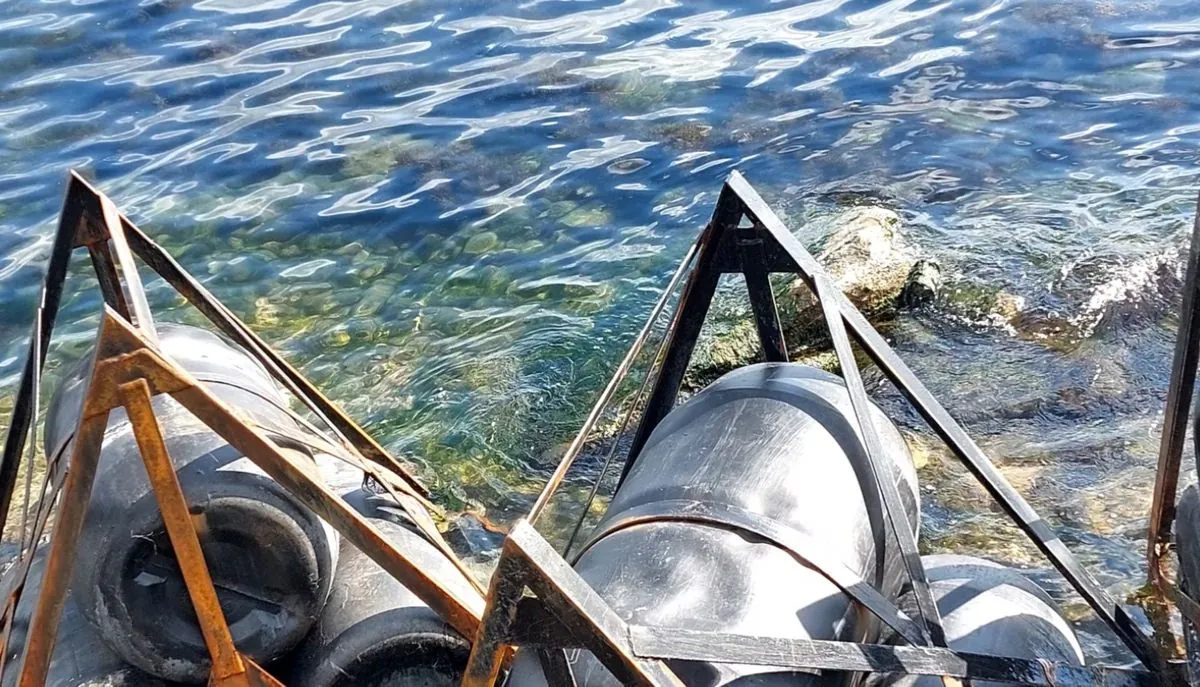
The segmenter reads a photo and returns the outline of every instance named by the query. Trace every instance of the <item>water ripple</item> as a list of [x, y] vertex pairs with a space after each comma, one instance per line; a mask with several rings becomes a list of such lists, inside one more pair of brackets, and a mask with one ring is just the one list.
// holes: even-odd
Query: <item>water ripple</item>
[[[841, 204], [884, 203], [900, 213], [912, 242], [942, 262], [966, 301], [899, 324], [898, 345], [987, 445], [1011, 452], [1013, 475], [1033, 475], [1030, 460], [1045, 463], [1030, 498], [1107, 566], [1117, 588], [1132, 582], [1118, 551], [1138, 535], [1095, 510], [1088, 483], [1133, 485], [1154, 464], [1137, 433], [1165, 387], [1177, 258], [1200, 186], [1197, 20], [1178, 3], [1008, 0], [814, 0], [800, 3], [651, 0], [432, 3], [427, 0], [166, 0], [138, 4], [12, 0], [0, 4], [0, 81], [7, 97], [0, 105], [0, 383], [11, 389], [68, 168], [81, 167], [213, 290], [439, 485], [439, 495], [512, 514], [544, 472], [542, 455], [568, 438], [678, 258], [708, 217], [723, 174], [740, 167], [807, 241], [818, 241]], [[67, 298], [62, 356], [78, 355], [94, 319], [95, 297], [82, 292]], [[930, 531], [960, 537], [979, 521], [946, 498]], [[1024, 305], [1011, 321], [980, 305], [990, 297]], [[466, 467], [486, 486], [467, 492], [444, 486]], [[167, 317], [193, 317], [158, 287], [151, 293]], [[996, 397], [996, 374], [1013, 384]]]

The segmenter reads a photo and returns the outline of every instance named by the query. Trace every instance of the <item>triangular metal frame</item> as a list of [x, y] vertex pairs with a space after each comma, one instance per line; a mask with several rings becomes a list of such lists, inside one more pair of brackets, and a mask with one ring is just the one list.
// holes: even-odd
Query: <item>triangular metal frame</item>
[[[831, 277], [740, 174], [734, 171], [727, 179], [708, 227], [696, 268], [685, 287], [662, 369], [654, 384], [625, 465], [626, 475], [652, 431], [675, 404], [684, 375], [721, 273], [745, 274], [766, 360], [785, 347], [766, 275], [775, 271], [800, 276], [822, 303], [840, 363], [852, 394], [861, 389], [857, 364], [838, 334], [847, 331], [1003, 509], [1108, 626], [1148, 668], [1154, 668], [1162, 662], [1151, 640], [1097, 581], [1011, 484], [861, 313], [833, 284]], [[740, 247], [748, 241], [761, 243], [753, 255]], [[744, 218], [752, 224], [752, 230], [738, 229]], [[867, 417], [856, 403], [860, 426]]]
[[[83, 525], [109, 411], [120, 406], [127, 411], [212, 661], [210, 684], [247, 686], [280, 684], [233, 646], [190, 516], [150, 403], [155, 394], [167, 394], [238, 450], [437, 612], [449, 624], [468, 638], [476, 633], [484, 606], [482, 590], [431, 525], [421, 530], [477, 589], [465, 599], [430, 569], [400, 552], [372, 524], [322, 483], [311, 467], [278, 446], [269, 434], [220, 400], [158, 348], [153, 320], [133, 257], [135, 253], [306, 404], [338, 439], [321, 448], [359, 468], [394, 496], [403, 508], [432, 508], [425, 489], [406, 469], [254, 334], [159, 247], [118, 211], [110, 200], [72, 172], [46, 276], [0, 468], [0, 529], [5, 523], [12, 501], [19, 463], [35, 426], [41, 369], [62, 294], [70, 255], [78, 247], [88, 248], [105, 303], [74, 441], [67, 463], [49, 465], [31, 535], [23, 538], [22, 554], [6, 578], [2, 637], [5, 656], [14, 618], [39, 541], [56, 501], [58, 508], [45, 565], [44, 578], [23, 647], [18, 685], [32, 687], [45, 684], [73, 562], [75, 545]], [[297, 414], [294, 419], [313, 427]]]
[[[764, 361], [787, 361], [788, 351], [768, 275], [783, 272], [800, 277], [820, 303], [872, 467], [878, 472], [879, 443], [867, 409], [867, 397], [851, 344], [851, 338], [881, 370], [1024, 533], [1148, 670], [1134, 671], [1102, 667], [1081, 669], [1063, 665], [1033, 671], [1036, 662], [1009, 659], [1006, 665], [987, 664], [988, 657], [970, 657], [947, 650], [937, 610], [928, 587], [912, 533], [888, 518], [891, 535], [897, 538], [925, 631], [922, 647], [874, 647], [841, 643], [824, 643], [844, 646], [903, 664], [901, 653], [917, 650], [941, 657], [940, 669], [926, 674], [995, 680], [998, 671], [1011, 670], [1008, 681], [1026, 684], [1069, 684], [1055, 680], [1071, 678], [1084, 685], [1102, 677], [1106, 684], [1175, 684], [1180, 664], [1161, 657], [1150, 638], [1082, 565], [894, 351], [754, 189], [736, 170], [727, 177], [711, 218], [688, 256], [695, 259], [669, 323], [662, 357], [652, 381], [620, 478], [625, 479], [654, 429], [676, 404], [683, 380], [722, 274], [741, 274], [745, 279]], [[635, 658], [653, 656], [754, 663], [754, 652], [745, 648], [757, 641], [775, 642], [793, 653], [791, 663], [770, 663], [801, 668], [857, 669], [838, 648], [774, 638], [744, 638], [700, 632], [702, 641], [687, 656], [633, 651], [629, 642], [606, 645], [609, 652], [628, 649]], [[478, 637], [466, 686], [489, 685], [483, 665], [491, 669], [501, 657], [504, 630], [496, 638]], [[493, 613], [510, 605], [497, 596], [499, 577], [494, 577], [482, 630], [496, 630]], [[675, 629], [629, 628], [634, 635], [660, 638], [659, 648], [690, 633]], [[578, 453], [569, 450], [536, 504], [543, 507]], [[898, 512], [898, 495], [891, 480], [878, 480], [887, 513]], [[596, 619], [574, 618], [580, 636], [597, 632]], [[596, 407], [571, 447], [582, 444], [600, 413]], [[632, 361], [646, 337], [639, 336], [625, 361]], [[530, 556], [525, 550], [511, 554], [519, 564]], [[571, 585], [569, 567], [556, 582]], [[650, 318], [654, 319], [670, 294], [665, 294]], [[492, 657], [486, 658], [481, 647], [491, 647]], [[549, 554], [537, 563], [550, 567]], [[531, 520], [541, 511], [535, 506]], [[609, 661], [597, 654], [610, 670]]]

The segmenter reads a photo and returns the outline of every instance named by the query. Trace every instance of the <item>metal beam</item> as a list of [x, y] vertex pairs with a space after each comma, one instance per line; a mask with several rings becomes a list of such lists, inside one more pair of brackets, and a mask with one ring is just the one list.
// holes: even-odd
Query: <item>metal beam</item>
[[1197, 364], [1200, 359], [1200, 200], [1198, 200], [1189, 249], [1181, 306], [1163, 422], [1147, 540], [1148, 573], [1152, 584], [1160, 569], [1158, 562], [1165, 544], [1170, 541], [1172, 523], [1175, 517], [1176, 499], [1179, 475], [1197, 374]]
[[48, 266], [35, 310], [38, 314], [33, 325], [27, 354], [5, 438], [3, 453], [0, 457], [0, 532], [6, 529], [20, 463], [37, 409], [32, 404], [34, 385], [38, 383], [60, 305], [69, 262], [83, 218], [83, 210], [77, 194], [81, 180], [77, 175], [71, 175], [65, 195], [59, 221], [51, 247]]
[[159, 507], [172, 549], [192, 603], [200, 629], [211, 659], [210, 684], [214, 687], [240, 687], [251, 684], [247, 673], [258, 673], [256, 683], [280, 684], [238, 652], [220, 604], [183, 491], [168, 453], [161, 428], [156, 419], [152, 404], [152, 391], [145, 379], [137, 379], [120, 385], [119, 394], [134, 431], [134, 435]]
[[427, 504], [429, 493], [411, 471], [388, 452], [338, 406], [267, 344], [147, 235], [122, 215], [123, 228], [133, 252], [212, 322], [219, 329], [253, 356], [335, 433], [347, 450], [392, 471], [406, 483], [408, 488]]
[[1172, 664], [1168, 674], [1102, 666], [1096, 667], [1080, 666], [1039, 659], [1005, 657], [954, 651], [939, 648], [884, 645], [715, 633], [687, 629], [631, 626], [629, 632], [631, 645], [638, 657], [762, 665], [803, 670], [812, 669], [939, 676], [1045, 687], [1158, 687], [1187, 685], [1180, 664]]
[[824, 273], [815, 275], [813, 292], [820, 304], [835, 350], [877, 491], [883, 503], [883, 516], [899, 549], [911, 586], [919, 615], [926, 631], [929, 644], [940, 647], [946, 647], [946, 638], [940, 613], [930, 589], [918, 548], [916, 538], [906, 518], [902, 517], [905, 511], [892, 469], [884, 463], [883, 449], [872, 416], [873, 407], [868, 398], [843, 320], [842, 310], [838, 307], [837, 295], [842, 293]]
[[506, 539], [492, 584], [486, 613], [475, 643], [462, 687], [489, 687], [495, 683], [508, 647], [504, 642], [517, 611], [522, 592], [526, 587], [556, 617], [568, 636], [563, 638], [565, 646], [577, 642], [592, 653], [622, 684], [643, 687], [683, 687], [677, 676], [660, 661], [638, 657], [632, 651], [625, 622], [554, 550], [526, 520], [519, 520]]
[[625, 480], [654, 429], [675, 405], [687, 368], [716, 290], [721, 273], [716, 264], [724, 237], [737, 229], [742, 213], [741, 204], [728, 188], [723, 188], [712, 217], [702, 233], [696, 265], [689, 276], [668, 329], [667, 351], [631, 443], [618, 483], [618, 488]]
[[758, 226], [737, 230], [735, 239], [742, 262], [742, 269], [761, 347], [764, 361], [771, 362], [789, 362], [787, 346], [768, 272], [765, 261], [764, 242], [760, 235]]
[[[1149, 638], [1128, 614], [1078, 561], [1057, 535], [1000, 473], [990, 460], [859, 311], [838, 291], [832, 295], [843, 315], [846, 326], [884, 374], [889, 378], [975, 477], [1100, 617], [1147, 667], [1155, 668], [1162, 661]], [[824, 269], [808, 252], [745, 179], [735, 171], [728, 178], [727, 185], [739, 198], [749, 216], [764, 227], [797, 264], [801, 276], [812, 289], [815, 284], [815, 275], [827, 275]]]

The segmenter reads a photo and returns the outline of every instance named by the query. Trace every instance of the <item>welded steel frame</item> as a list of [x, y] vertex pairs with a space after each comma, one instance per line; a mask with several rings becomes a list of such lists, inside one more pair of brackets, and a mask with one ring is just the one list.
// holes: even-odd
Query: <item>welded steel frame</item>
[[966, 684], [967, 679], [1046, 687], [1155, 687], [1187, 685], [1182, 664], [1170, 661], [1159, 671], [1102, 666], [1079, 666], [1039, 659], [1011, 658], [923, 646], [899, 646], [733, 634], [628, 624], [593, 590], [525, 519], [515, 524], [505, 541], [490, 586], [484, 618], [474, 642], [461, 687], [489, 687], [497, 683], [515, 647], [537, 652], [551, 687], [576, 687], [565, 651], [588, 650], [623, 684], [641, 687], [680, 687], [683, 683], [666, 662], [674, 660], [759, 665], [798, 670], [822, 669], [844, 671], [940, 676], [947, 685]]
[[1197, 376], [1197, 365], [1200, 360], [1200, 200], [1198, 200], [1188, 252], [1179, 316], [1179, 326], [1175, 343], [1158, 458], [1147, 539], [1148, 582], [1158, 591], [1168, 597], [1191, 622], [1200, 627], [1200, 605], [1179, 590], [1164, 568], [1166, 555], [1173, 547], [1172, 528], [1175, 518], [1179, 477]]
[[[873, 470], [880, 449], [851, 340], [869, 357], [1024, 533], [1143, 665], [1139, 668], [1079, 667], [1045, 661], [974, 655], [948, 649], [911, 533], [888, 518], [891, 536], [896, 537], [917, 599], [924, 635], [905, 647], [738, 636], [676, 628], [628, 627], [527, 523], [520, 522], [505, 541], [463, 687], [493, 685], [513, 647], [537, 648], [546, 672], [571, 685], [570, 668], [557, 653], [572, 647], [587, 647], [618, 678], [631, 685], [669, 685], [678, 680], [660, 660], [672, 659], [771, 665], [786, 668], [918, 673], [944, 676], [942, 680], [989, 680], [1028, 685], [1187, 685], [1182, 663], [1159, 654], [1150, 638], [1088, 571], [836, 285], [824, 269], [737, 171], [727, 177], [710, 220], [698, 240], [698, 249], [666, 334], [665, 355], [657, 368], [621, 474], [623, 482], [654, 429], [676, 405], [684, 376], [723, 273], [744, 276], [764, 361], [787, 361], [787, 346], [768, 275], [779, 272], [800, 277], [820, 303]], [[1192, 361], [1188, 392], [1172, 391], [1190, 398], [1200, 327], [1194, 319], [1188, 322], [1189, 343], [1185, 357]], [[1193, 243], [1187, 303], [1196, 304], [1195, 277], [1198, 247]], [[882, 487], [881, 497], [894, 508], [899, 496]]]
[[[483, 591], [464, 599], [429, 569], [403, 555], [370, 522], [324, 485], [310, 467], [274, 442], [271, 435], [221, 401], [158, 348], [154, 323], [133, 255], [142, 260], [260, 363], [324, 422], [340, 443], [326, 446], [331, 453], [359, 467], [407, 507], [410, 500], [431, 509], [422, 485], [392, 456], [251, 331], [144, 233], [118, 212], [112, 201], [72, 172], [34, 321], [29, 349], [0, 463], [0, 529], [6, 523], [22, 455], [36, 428], [37, 394], [44, 360], [62, 296], [70, 255], [78, 248], [87, 248], [105, 302], [82, 408], [68, 460], [49, 465], [31, 535], [5, 581], [1, 657], [6, 656], [14, 617], [37, 547], [55, 503], [57, 508], [43, 579], [21, 655], [18, 683], [21, 687], [38, 687], [45, 682], [74, 560], [75, 546], [84, 522], [109, 412], [121, 406], [126, 410], [212, 661], [210, 685], [244, 686], [281, 684], [235, 648], [151, 403], [155, 394], [169, 395], [248, 458], [437, 612], [449, 624], [468, 638], [477, 632], [484, 605]], [[436, 532], [424, 533], [475, 583]]]

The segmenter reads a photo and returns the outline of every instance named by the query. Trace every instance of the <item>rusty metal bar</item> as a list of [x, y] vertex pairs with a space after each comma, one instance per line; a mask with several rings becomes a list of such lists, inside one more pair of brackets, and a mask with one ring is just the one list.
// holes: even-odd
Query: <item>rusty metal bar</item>
[[510, 651], [505, 641], [510, 634], [516, 614], [518, 602], [523, 598], [527, 574], [523, 561], [506, 538], [499, 560], [491, 578], [482, 619], [473, 638], [472, 647], [460, 687], [491, 687], [496, 684]]
[[[37, 547], [31, 544], [27, 551], [23, 546], [21, 556], [6, 574], [3, 581], [5, 610], [3, 616], [3, 631], [0, 635], [0, 680], [8, 667], [8, 644], [15, 618], [16, 609], [21, 600], [34, 560]], [[54, 473], [48, 472], [42, 488], [42, 497], [32, 530], [30, 542], [36, 543], [49, 520], [53, 504], [61, 491], [66, 475], [65, 470]], [[47, 487], [51, 488], [47, 496]]]
[[[110, 409], [118, 405], [112, 398], [116, 387], [104, 379], [103, 362], [107, 356], [124, 352], [121, 342], [121, 333], [130, 327], [107, 305], [96, 335], [96, 350], [82, 398], [82, 406], [69, 459], [61, 468], [66, 474], [61, 492], [40, 594], [30, 622], [18, 682], [19, 687], [41, 687], [45, 683], [74, 561], [76, 543], [83, 527]], [[47, 480], [54, 474], [48, 470]]]
[[408, 588], [464, 636], [474, 636], [483, 611], [484, 599], [479, 595], [463, 599], [447, 589], [430, 570], [404, 556], [366, 519], [325, 486], [313, 468], [282, 451], [269, 437], [238, 414], [187, 373], [167, 361], [150, 346], [139, 331], [107, 309], [105, 319], [114, 329], [113, 342], [119, 341], [125, 354], [96, 373], [104, 378], [104, 388], [117, 388], [123, 383], [139, 377], [145, 378], [155, 393], [168, 393], [211, 429], [250, 459], [312, 511], [328, 522], [348, 540]]
[[212, 661], [212, 680], [217, 681], [245, 673], [245, 669], [224, 616], [198, 537], [192, 523], [188, 505], [166, 447], [161, 428], [155, 417], [150, 387], [143, 378], [121, 384], [119, 393], [126, 410], [154, 492], [172, 548], [194, 608], [199, 626]]
[[1158, 562], [1162, 554], [1164, 545], [1170, 541], [1172, 524], [1174, 520], [1180, 467], [1186, 438], [1189, 413], [1194, 393], [1200, 350], [1200, 200], [1198, 200], [1193, 225], [1172, 365], [1159, 451], [1147, 539], [1147, 557], [1150, 582], [1154, 583], [1160, 569]]
[[1160, 569], [1151, 574], [1152, 583], [1156, 590], [1172, 602], [1176, 607], [1182, 618], [1200, 628], [1200, 603], [1195, 600], [1183, 590], [1176, 580], [1171, 579], [1169, 571], [1164, 569], [1164, 561], [1161, 556], [1156, 562]]
[[[880, 369], [894, 384], [976, 478], [1099, 616], [1148, 668], [1160, 666], [1161, 660], [1148, 637], [1128, 614], [1080, 563], [1055, 533], [1003, 476], [990, 460], [859, 311], [839, 291], [832, 294], [841, 312], [847, 328]], [[742, 176], [735, 171], [728, 177], [727, 185], [739, 198], [750, 218], [764, 227], [794, 261], [797, 272], [812, 289], [815, 275], [827, 275], [823, 267], [815, 260]]]
[[75, 557], [75, 545], [82, 528], [109, 413], [104, 412], [93, 416], [82, 416], [76, 431], [66, 477], [54, 527], [41, 590], [30, 624], [18, 682], [19, 687], [44, 687]]
[[510, 532], [509, 539], [526, 564], [529, 575], [526, 586], [545, 603], [570, 633], [580, 638], [585, 648], [589, 649], [613, 675], [625, 685], [639, 685], [645, 687], [683, 687], [678, 678], [663, 662], [636, 657], [629, 642], [628, 626], [616, 613], [553, 549], [528, 522], [519, 521]]
[[[122, 217], [110, 200], [72, 172], [30, 341], [31, 347], [5, 445], [4, 462], [0, 466], [0, 496], [7, 516], [25, 443], [36, 416], [36, 384], [61, 297], [70, 255], [75, 247], [89, 247], [108, 302], [96, 340], [96, 350], [70, 460], [61, 466], [49, 465], [33, 539], [44, 524], [57, 497], [60, 504], [47, 562], [44, 588], [31, 621], [30, 639], [21, 664], [20, 686], [29, 687], [44, 682], [73, 562], [73, 547], [83, 522], [109, 409], [129, 404], [131, 419], [138, 411], [137, 394], [168, 393], [210, 426], [410, 589], [464, 635], [472, 636], [482, 612], [483, 597], [460, 599], [427, 571], [406, 559], [371, 524], [324, 487], [311, 467], [286, 455], [271, 441], [156, 350], [152, 318], [133, 256], [135, 251], [149, 255], [148, 263], [269, 369], [340, 436], [352, 458], [374, 453], [370, 459], [406, 481], [383, 480], [430, 509], [425, 490], [389, 455], [270, 349], [144, 234]], [[166, 521], [177, 521], [171, 539], [180, 552], [193, 548], [192, 564], [181, 564], [190, 591], [208, 577], [193, 529], [180, 536], [180, 503], [186, 517], [186, 502], [160, 504]], [[224, 657], [214, 653], [215, 684], [275, 685], [279, 684], [244, 656], [240, 671], [229, 657], [230, 638]], [[11, 628], [11, 612], [18, 600], [28, 566], [19, 564], [6, 593], [4, 639]], [[170, 462], [163, 452], [153, 483], [162, 488]], [[138, 432], [140, 448], [155, 463], [156, 447]], [[196, 609], [220, 610], [214, 592]], [[147, 404], [140, 419], [156, 426]], [[190, 533], [197, 547], [174, 541]], [[138, 390], [120, 385], [137, 382]]]
[[678, 678], [662, 661], [642, 658], [633, 654], [628, 635], [628, 626], [616, 613], [554, 550], [526, 520], [520, 520], [515, 524], [505, 541], [496, 573], [493, 577], [488, 609], [472, 651], [472, 659], [462, 683], [463, 687], [491, 687], [499, 673], [506, 647], [503, 641], [514, 618], [523, 589], [527, 587], [552, 613], [571, 636], [592, 653], [622, 684], [643, 687], [683, 687]]

